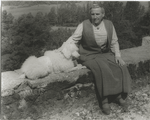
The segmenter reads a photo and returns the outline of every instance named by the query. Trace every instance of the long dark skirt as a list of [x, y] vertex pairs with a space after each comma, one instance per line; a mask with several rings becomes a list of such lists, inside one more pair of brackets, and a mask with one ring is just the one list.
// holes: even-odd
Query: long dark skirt
[[102, 54], [97, 54], [88, 56], [84, 56], [84, 59], [82, 64], [88, 67], [92, 72], [94, 76], [97, 89], [100, 96], [101, 97], [103, 97], [111, 95], [115, 95], [121, 93], [129, 93], [131, 89], [131, 78], [127, 68], [124, 64], [124, 66], [120, 66], [116, 63], [114, 54], [112, 53], [106, 53]]

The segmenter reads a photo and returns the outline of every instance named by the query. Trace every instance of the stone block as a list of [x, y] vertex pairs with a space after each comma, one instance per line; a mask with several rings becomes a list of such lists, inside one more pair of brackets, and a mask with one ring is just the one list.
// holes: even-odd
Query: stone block
[[149, 45], [150, 43], [150, 36], [145, 36], [147, 37], [143, 37], [142, 40], [142, 46]]

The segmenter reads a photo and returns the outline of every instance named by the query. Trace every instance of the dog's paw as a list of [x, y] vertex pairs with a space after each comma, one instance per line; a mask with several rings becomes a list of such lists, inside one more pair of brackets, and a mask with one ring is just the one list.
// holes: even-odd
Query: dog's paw
[[27, 77], [25, 76], [27, 75], [23, 74], [19, 76], [19, 79], [25, 79]]
[[80, 64], [77, 64], [77, 66], [65, 71], [66, 72], [71, 72], [77, 70], [83, 69], [87, 68], [87, 67]]
[[87, 68], [87, 67], [80, 64], [77, 64], [76, 68], [77, 66], [77, 69], [82, 69]]

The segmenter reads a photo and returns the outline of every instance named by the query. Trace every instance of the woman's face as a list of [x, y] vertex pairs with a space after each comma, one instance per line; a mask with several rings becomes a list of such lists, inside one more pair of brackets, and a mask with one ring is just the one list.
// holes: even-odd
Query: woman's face
[[104, 16], [105, 15], [101, 12], [101, 8], [93, 8], [92, 10], [91, 8], [91, 13], [92, 23], [96, 26], [98, 26], [101, 22], [101, 21]]

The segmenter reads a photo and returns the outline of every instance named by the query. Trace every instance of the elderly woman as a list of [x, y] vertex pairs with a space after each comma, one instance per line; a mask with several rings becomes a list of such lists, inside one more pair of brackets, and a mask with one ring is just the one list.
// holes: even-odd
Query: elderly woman
[[98, 98], [100, 102], [100, 107], [102, 107], [102, 111], [106, 114], [110, 114], [109, 99], [113, 97], [110, 96], [114, 96], [113, 98], [116, 98], [119, 103], [123, 108], [126, 112], [128, 106], [125, 100], [125, 99], [130, 91], [131, 88], [130, 83], [131, 85], [131, 80], [127, 67], [125, 66], [125, 62], [122, 60], [119, 48], [118, 40], [115, 29], [112, 22], [103, 18], [105, 14], [104, 8], [100, 7], [96, 4], [95, 4], [91, 7], [90, 12], [91, 16], [90, 19], [84, 21], [80, 24], [78, 26], [74, 33], [68, 40], [68, 41], [72, 40], [77, 43], [79, 43], [79, 47], [80, 59], [83, 65], [87, 66], [92, 72], [94, 76], [96, 87], [97, 92], [99, 96]]

